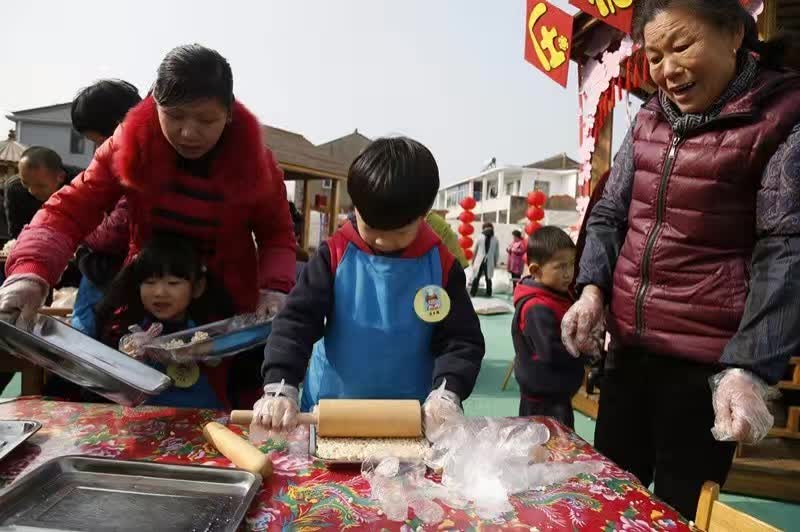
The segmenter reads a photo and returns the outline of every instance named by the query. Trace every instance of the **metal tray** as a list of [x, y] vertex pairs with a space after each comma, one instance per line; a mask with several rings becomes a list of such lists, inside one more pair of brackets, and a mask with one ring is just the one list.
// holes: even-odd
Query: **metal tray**
[[54, 318], [40, 314], [31, 334], [7, 322], [0, 320], [0, 348], [12, 354], [44, 368], [76, 384], [125, 406], [136, 406], [149, 397], [158, 395], [172, 385], [169, 377], [142, 363], [87, 336]]
[[0, 420], [0, 461], [11, 452], [39, 430], [43, 426], [39, 422], [31, 420]]
[[[200, 362], [207, 362], [232, 356], [265, 344], [271, 331], [271, 320], [260, 320], [252, 314], [246, 314], [157, 338], [153, 343], [145, 346], [146, 352], [157, 359], [166, 359], [175, 363]], [[193, 337], [200, 332], [208, 335], [207, 339], [192, 342]], [[171, 341], [178, 341], [185, 344], [179, 347], [165, 347]]]
[[49, 461], [19, 481], [0, 497], [0, 530], [107, 532], [140, 532], [144, 531], [175, 532], [196, 531], [209, 532], [236, 531], [260, 487], [261, 479], [247, 471], [198, 466], [172, 465], [79, 456], [66, 456]]

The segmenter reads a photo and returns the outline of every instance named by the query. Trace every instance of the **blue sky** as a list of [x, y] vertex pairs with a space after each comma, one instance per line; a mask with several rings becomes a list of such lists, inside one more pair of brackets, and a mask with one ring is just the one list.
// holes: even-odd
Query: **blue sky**
[[[236, 96], [268, 124], [300, 132], [317, 144], [352, 132], [355, 128], [371, 137], [390, 134], [407, 134], [428, 145], [438, 160], [444, 183], [479, 173], [484, 162], [494, 156], [502, 163], [524, 164], [564, 151], [577, 154], [577, 101], [574, 65], [568, 89], [563, 89], [523, 60], [525, 0], [264, 0], [260, 2], [194, 0], [83, 1], [77, 2], [29, 0], [14, 3], [13, 17], [17, 22], [4, 24], [5, 52], [0, 60], [4, 80], [0, 88], [0, 110], [3, 116], [13, 110], [69, 101], [78, 89], [102, 77], [118, 77], [133, 82], [143, 94], [152, 82], [158, 64], [170, 47], [194, 41], [218, 49], [232, 63]], [[574, 13], [566, 0], [552, 0], [556, 4]]]

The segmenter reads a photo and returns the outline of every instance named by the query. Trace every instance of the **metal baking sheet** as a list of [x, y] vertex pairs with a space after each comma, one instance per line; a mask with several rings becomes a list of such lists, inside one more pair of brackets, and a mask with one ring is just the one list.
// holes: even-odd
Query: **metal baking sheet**
[[32, 332], [24, 331], [5, 321], [0, 320], [0, 349], [46, 369], [76, 384], [125, 406], [136, 406], [149, 397], [158, 395], [171, 385], [171, 380], [164, 374], [116, 350], [109, 347], [49, 316], [39, 315]]
[[0, 461], [11, 452], [39, 430], [43, 426], [39, 422], [31, 420], [4, 420], [0, 419]]
[[194, 531], [211, 532], [236, 531], [260, 487], [261, 479], [247, 471], [197, 466], [173, 465], [77, 456], [66, 456], [49, 461], [25, 477], [0, 496], [0, 530], [104, 532], [140, 532], [144, 531], [177, 532]]

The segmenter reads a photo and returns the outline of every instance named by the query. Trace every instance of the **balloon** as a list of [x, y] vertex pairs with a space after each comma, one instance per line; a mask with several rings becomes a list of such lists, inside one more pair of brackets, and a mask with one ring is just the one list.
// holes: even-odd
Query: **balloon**
[[464, 209], [468, 211], [474, 209], [476, 205], [476, 200], [472, 197], [465, 197], [460, 203], [459, 205]]
[[467, 249], [471, 248], [475, 244], [474, 243], [473, 239], [467, 236], [462, 236], [459, 240], [459, 246], [463, 249]]
[[535, 221], [533, 221], [528, 224], [527, 224], [525, 228], [525, 232], [529, 235], [531, 235], [536, 231], [541, 228], [541, 224]]
[[544, 219], [545, 215], [544, 211], [541, 207], [537, 206], [532, 206], [527, 209], [526, 216], [530, 221], [538, 222]]
[[474, 255], [472, 249], [464, 249], [464, 253], [467, 260], [471, 260], [472, 259]]
[[527, 199], [528, 204], [532, 206], [536, 206], [543, 207], [547, 200], [547, 196], [544, 192], [540, 191], [533, 191], [528, 194]]
[[475, 219], [475, 214], [469, 210], [465, 210], [467, 211], [463, 211], [458, 217], [458, 221], [459, 220], [465, 223], [472, 223]]
[[462, 236], [468, 236], [473, 234], [474, 232], [474, 227], [470, 224], [463, 223], [459, 226], [458, 231]]

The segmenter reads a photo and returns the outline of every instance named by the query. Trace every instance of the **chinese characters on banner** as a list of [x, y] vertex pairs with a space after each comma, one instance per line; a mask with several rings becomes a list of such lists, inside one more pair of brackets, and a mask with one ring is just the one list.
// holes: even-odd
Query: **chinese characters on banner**
[[573, 18], [567, 13], [543, 0], [527, 0], [527, 7], [525, 49], [525, 59], [561, 85], [566, 87], [568, 77]]
[[570, 0], [570, 4], [578, 8], [582, 11], [628, 34], [632, 32], [632, 24], [634, 5], [634, 0]]

